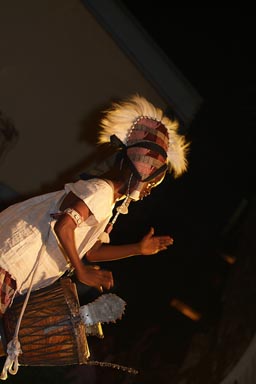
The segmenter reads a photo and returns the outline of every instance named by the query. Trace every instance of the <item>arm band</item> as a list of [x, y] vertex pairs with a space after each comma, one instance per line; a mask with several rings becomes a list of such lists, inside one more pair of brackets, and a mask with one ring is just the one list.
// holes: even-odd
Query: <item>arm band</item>
[[68, 208], [64, 210], [64, 213], [68, 214], [70, 216], [77, 226], [78, 226], [83, 222], [83, 218], [81, 216], [76, 210], [69, 208]]

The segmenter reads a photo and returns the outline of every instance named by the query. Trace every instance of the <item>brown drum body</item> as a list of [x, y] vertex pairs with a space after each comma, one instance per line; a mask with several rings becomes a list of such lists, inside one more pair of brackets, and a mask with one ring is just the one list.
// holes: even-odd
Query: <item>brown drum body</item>
[[[21, 345], [22, 353], [19, 357], [19, 365], [42, 366], [54, 366], [80, 364], [85, 363], [89, 357], [89, 350], [86, 337], [85, 326], [81, 321], [79, 313], [79, 302], [75, 284], [68, 278], [63, 278], [57, 283], [51, 286], [31, 293], [27, 306], [22, 319], [18, 337]], [[13, 337], [25, 297], [25, 295], [16, 299], [3, 317], [3, 326], [6, 342], [7, 344]]]

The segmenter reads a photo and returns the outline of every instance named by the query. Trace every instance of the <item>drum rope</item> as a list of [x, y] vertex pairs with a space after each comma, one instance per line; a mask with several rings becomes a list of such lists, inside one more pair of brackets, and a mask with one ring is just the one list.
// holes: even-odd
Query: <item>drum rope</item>
[[107, 362], [103, 362], [97, 361], [91, 360], [93, 361], [88, 361], [84, 364], [87, 365], [96, 366], [107, 367], [114, 368], [115, 369], [124, 371], [134, 375], [138, 374], [138, 370], [137, 370], [133, 368], [129, 367], [114, 363]]
[[19, 356], [22, 352], [18, 336], [21, 323], [29, 298], [32, 288], [33, 281], [38, 268], [41, 257], [45, 250], [46, 246], [46, 242], [49, 236], [51, 226], [50, 225], [45, 239], [38, 253], [37, 257], [36, 262], [32, 270], [32, 276], [28, 290], [17, 322], [13, 338], [7, 345], [7, 357], [0, 376], [0, 380], [6, 380], [8, 376], [8, 372], [14, 376], [18, 371], [19, 364], [18, 359]]

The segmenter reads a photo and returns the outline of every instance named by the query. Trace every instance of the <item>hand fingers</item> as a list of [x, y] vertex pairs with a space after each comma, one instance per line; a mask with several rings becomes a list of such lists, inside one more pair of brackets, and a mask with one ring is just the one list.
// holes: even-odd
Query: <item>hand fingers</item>
[[91, 266], [93, 269], [100, 270], [100, 266], [96, 265]]
[[159, 246], [160, 245], [165, 245], [167, 246], [173, 244], [174, 241], [173, 238], [172, 238], [168, 236], [160, 236], [162, 237], [158, 237]]
[[79, 281], [85, 284], [95, 288], [97, 289], [101, 292], [105, 289], [109, 289], [113, 287], [114, 286], [114, 282], [112, 272], [110, 271], [105, 270], [101, 270], [99, 266], [95, 265], [91, 266], [86, 266], [84, 272], [84, 274], [79, 274], [78, 277]]
[[108, 289], [108, 290], [114, 286], [114, 282], [112, 272], [103, 270], [104, 271], [100, 271], [100, 280], [99, 289], [102, 293], [103, 289], [103, 288]]
[[168, 236], [162, 236], [160, 237], [154, 237], [155, 253], [158, 253], [160, 251], [166, 250], [168, 247], [169, 246], [173, 244], [173, 239]]
[[144, 236], [144, 239], [153, 237], [154, 235], [154, 229], [155, 228], [151, 227], [147, 234]]
[[112, 272], [100, 269], [100, 266], [96, 265], [94, 265], [91, 267], [95, 270], [99, 271], [99, 273], [97, 275], [101, 278], [102, 282], [102, 285], [106, 285], [106, 284], [110, 286], [111, 288], [114, 285]]

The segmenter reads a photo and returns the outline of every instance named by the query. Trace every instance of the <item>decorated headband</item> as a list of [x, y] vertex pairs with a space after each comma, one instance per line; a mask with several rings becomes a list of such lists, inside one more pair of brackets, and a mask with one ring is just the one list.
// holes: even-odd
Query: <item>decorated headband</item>
[[167, 169], [169, 172], [173, 172], [174, 176], [177, 177], [187, 170], [187, 164], [186, 155], [188, 147], [184, 136], [178, 133], [178, 121], [173, 121], [165, 115], [161, 109], [157, 108], [143, 97], [135, 95], [125, 101], [117, 103], [113, 103], [110, 109], [106, 111], [104, 116], [100, 123], [101, 129], [99, 136], [99, 143], [114, 142], [119, 145], [125, 154], [126, 158], [131, 162], [132, 171], [137, 178], [142, 181], [149, 181], [159, 173]]

